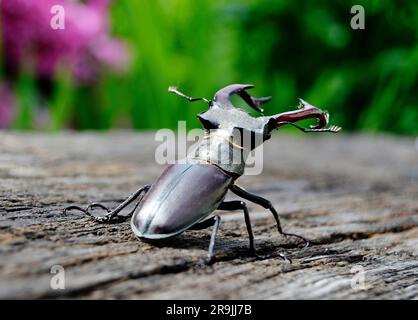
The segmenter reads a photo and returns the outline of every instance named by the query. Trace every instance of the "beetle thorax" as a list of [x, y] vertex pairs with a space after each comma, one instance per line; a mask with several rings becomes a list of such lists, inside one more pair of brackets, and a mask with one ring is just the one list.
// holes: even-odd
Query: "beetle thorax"
[[226, 129], [216, 129], [212, 130], [206, 130], [204, 135], [193, 151], [189, 154], [188, 158], [193, 161], [203, 162], [212, 164], [231, 174], [240, 176], [244, 173], [245, 167], [245, 162], [251, 149], [251, 145], [246, 144], [244, 135], [241, 130], [235, 129], [228, 130]]
[[221, 107], [215, 101], [210, 109], [199, 114], [198, 117], [206, 130], [205, 135], [196, 148], [188, 157], [190, 160], [210, 163], [216, 165], [225, 171], [233, 175], [244, 175], [245, 163], [251, 151], [262, 144], [265, 140], [269, 139], [272, 128], [273, 121], [268, 117], [253, 117], [247, 112], [238, 108], [230, 107]]

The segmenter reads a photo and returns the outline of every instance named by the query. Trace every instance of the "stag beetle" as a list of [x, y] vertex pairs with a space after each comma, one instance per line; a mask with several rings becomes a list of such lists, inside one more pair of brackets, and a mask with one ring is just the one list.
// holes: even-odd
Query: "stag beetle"
[[[204, 127], [206, 135], [197, 148], [193, 156], [189, 157], [185, 163], [169, 164], [153, 185], [146, 185], [135, 192], [115, 209], [111, 210], [99, 203], [92, 203], [85, 209], [78, 206], [68, 206], [64, 211], [75, 209], [83, 212], [99, 222], [109, 222], [118, 219], [125, 219], [131, 216], [131, 229], [141, 240], [160, 240], [178, 235], [187, 230], [199, 230], [213, 226], [208, 254], [203, 261], [206, 265], [213, 263], [216, 236], [222, 219], [217, 215], [207, 218], [215, 210], [243, 210], [249, 241], [250, 252], [257, 256], [248, 208], [244, 201], [224, 201], [228, 190], [244, 199], [251, 201], [269, 210], [273, 214], [279, 234], [300, 238], [308, 246], [310, 241], [299, 235], [283, 232], [277, 212], [270, 201], [260, 196], [250, 193], [236, 183], [237, 178], [244, 174], [245, 162], [245, 150], [251, 150], [258, 146], [252, 139], [250, 146], [236, 143], [235, 134], [245, 131], [259, 137], [259, 145], [270, 138], [272, 130], [285, 125], [291, 125], [305, 132], [338, 132], [341, 128], [334, 126], [325, 129], [330, 118], [327, 113], [300, 99], [299, 109], [271, 116], [252, 117], [248, 112], [234, 106], [231, 101], [231, 96], [236, 94], [255, 110], [262, 112], [261, 105], [269, 101], [272, 97], [254, 98], [245, 91], [255, 86], [244, 84], [232, 84], [218, 91], [212, 100], [190, 97], [178, 91], [176, 87], [170, 87], [169, 92], [176, 94], [192, 102], [202, 100], [208, 103], [209, 109], [199, 114], [198, 118]], [[309, 118], [317, 119], [317, 124], [308, 129], [294, 123]], [[118, 215], [122, 210], [136, 200], [135, 207], [128, 216]], [[230, 162], [230, 154], [238, 149], [242, 161], [236, 163]], [[103, 216], [95, 216], [89, 212], [93, 207], [99, 207], [108, 213]]]

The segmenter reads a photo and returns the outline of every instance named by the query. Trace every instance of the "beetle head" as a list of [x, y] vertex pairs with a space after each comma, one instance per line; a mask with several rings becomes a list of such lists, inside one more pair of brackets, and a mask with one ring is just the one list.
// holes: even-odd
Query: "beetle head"
[[254, 134], [262, 137], [262, 141], [269, 139], [272, 130], [286, 124], [292, 124], [298, 121], [313, 118], [317, 119], [317, 125], [307, 129], [297, 126], [300, 129], [307, 131], [326, 131], [337, 132], [339, 129], [335, 131], [324, 129], [330, 119], [328, 113], [319, 109], [300, 99], [299, 109], [271, 116], [264, 116], [254, 117], [247, 112], [239, 108], [235, 107], [231, 101], [231, 96], [236, 95], [240, 96], [248, 105], [259, 112], [263, 112], [261, 105], [271, 100], [271, 97], [259, 98], [254, 98], [245, 91], [254, 87], [252, 84], [232, 84], [217, 91], [212, 101], [204, 98], [191, 98], [178, 91], [176, 87], [170, 87], [169, 91], [177, 94], [187, 99], [191, 102], [201, 100], [206, 101], [209, 106], [208, 110], [198, 114], [198, 117], [205, 129], [209, 130], [214, 129], [220, 129], [228, 133], [233, 136], [236, 129]]

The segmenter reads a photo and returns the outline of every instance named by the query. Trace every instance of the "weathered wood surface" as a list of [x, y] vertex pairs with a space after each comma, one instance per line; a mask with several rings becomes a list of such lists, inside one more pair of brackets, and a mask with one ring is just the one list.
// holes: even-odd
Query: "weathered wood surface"
[[[194, 269], [195, 264], [207, 251], [210, 230], [190, 231], [160, 247], [138, 241], [131, 231], [128, 223], [105, 225], [96, 223], [76, 212], [64, 216], [60, 213], [65, 205], [87, 203], [98, 200], [114, 205], [140, 186], [153, 181], [163, 169], [154, 162], [155, 143], [151, 133], [143, 134], [120, 131], [110, 133], [60, 134], [56, 135], [0, 133], [0, 298], [72, 298], [209, 299], [214, 298], [295, 299], [324, 298], [328, 299], [395, 298], [409, 299], [418, 298], [418, 152], [415, 139], [409, 138], [333, 135], [298, 137], [278, 135], [265, 145], [264, 171], [262, 175], [240, 178], [240, 184], [272, 201], [279, 211], [284, 230], [308, 236], [314, 244], [308, 248], [301, 248], [298, 241], [278, 235], [272, 217], [261, 207], [250, 205], [257, 247], [262, 254], [273, 253], [271, 258], [256, 261], [247, 252], [247, 237], [242, 212], [224, 213], [218, 241], [217, 264], [205, 269]], [[52, 265], [62, 265], [65, 269], [66, 290], [52, 290], [50, 285]], [[364, 288], [352, 287], [353, 277], [361, 267], [364, 271]], [[286, 252], [294, 263], [288, 265], [276, 256], [278, 252]]]

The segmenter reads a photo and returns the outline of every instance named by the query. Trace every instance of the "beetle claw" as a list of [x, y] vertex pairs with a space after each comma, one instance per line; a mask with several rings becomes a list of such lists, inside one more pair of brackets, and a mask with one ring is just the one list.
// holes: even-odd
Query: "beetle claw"
[[215, 259], [213, 258], [215, 257], [207, 256], [204, 258], [200, 260], [206, 265], [211, 265], [213, 264]]
[[108, 212], [108, 213], [112, 211], [111, 210], [102, 204], [100, 203], [94, 202], [90, 204], [89, 204], [86, 210], [87, 211], [88, 211], [93, 208], [96, 207], [98, 207]]
[[86, 210], [78, 206], [72, 205], [71, 206], [67, 206], [67, 207], [63, 209], [63, 215], [65, 215], [68, 213], [66, 212], [72, 210], [76, 210], [80, 211], [84, 213], [86, 213]]
[[291, 259], [286, 256], [288, 255], [281, 253], [276, 254], [287, 264], [292, 264], [292, 260]]
[[194, 268], [196, 270], [200, 270], [205, 269], [212, 266], [214, 262], [215, 259], [212, 257], [206, 256], [206, 257], [199, 259], [199, 260], [196, 264]]
[[[252, 251], [252, 253], [254, 256], [256, 260], [264, 260], [269, 259], [273, 257], [275, 256], [271, 254], [265, 255], [261, 255], [257, 253], [254, 251]], [[284, 260], [284, 262], [288, 264], [292, 264], [292, 260], [282, 253], [278, 253], [277, 255]]]
[[305, 243], [304, 247], [309, 247], [310, 245], [310, 241], [304, 237], [297, 234], [290, 233], [286, 233], [280, 230], [279, 229], [279, 233], [287, 237], [295, 237], [301, 240]]
[[253, 254], [257, 261], [258, 260], [264, 260], [269, 258], [269, 256], [265, 255], [254, 254], [253, 252]]
[[[97, 222], [101, 223], [105, 223], [110, 222], [112, 218], [115, 218], [110, 214], [111, 212], [112, 211], [105, 206], [99, 203], [93, 202], [86, 207], [86, 209], [80, 208], [82, 207], [72, 205], [65, 208], [64, 207], [63, 214], [65, 214], [71, 210], [77, 210], [82, 212], [87, 215], [93, 219]], [[102, 216], [96, 216], [90, 213], [90, 209], [95, 208], [93, 207], [98, 207], [106, 211], [107, 213], [106, 215]], [[119, 218], [122, 216], [116, 216]]]
[[262, 255], [258, 254], [256, 250], [254, 249], [250, 249], [250, 252], [253, 257], [257, 260], [264, 260], [269, 258], [271, 256], [267, 255]]

